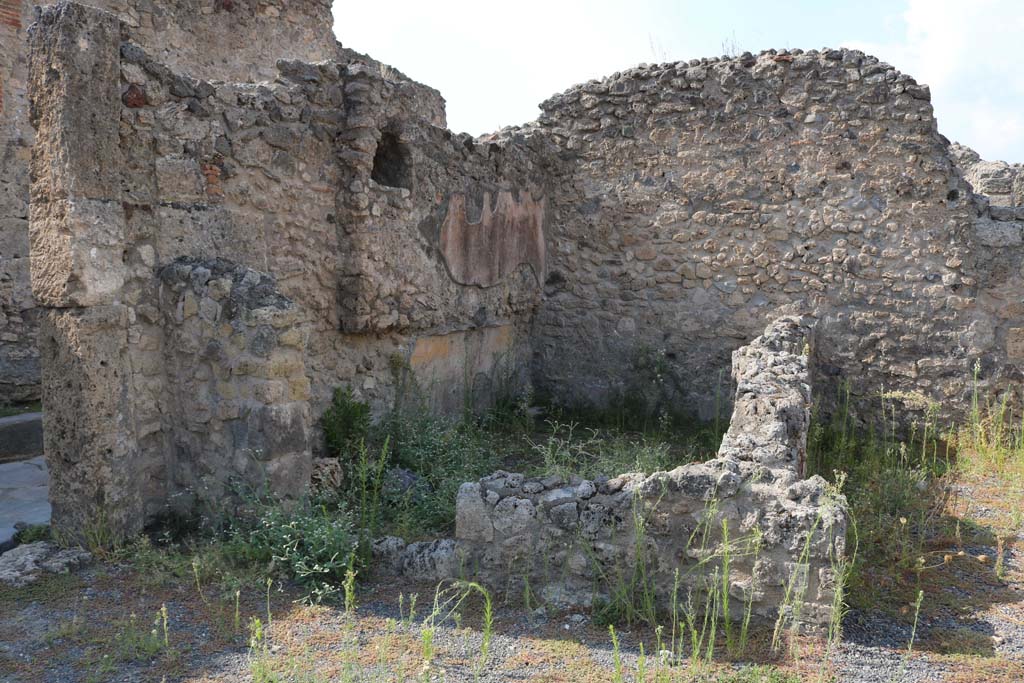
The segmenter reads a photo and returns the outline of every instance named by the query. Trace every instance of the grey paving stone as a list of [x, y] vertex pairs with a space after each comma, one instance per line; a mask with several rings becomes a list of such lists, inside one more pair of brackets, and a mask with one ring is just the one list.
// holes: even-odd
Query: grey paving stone
[[0, 464], [0, 552], [13, 546], [13, 538], [16, 532], [15, 525], [20, 522], [32, 525], [50, 523], [51, 509], [48, 498], [48, 476], [44, 459], [40, 456], [30, 460]]

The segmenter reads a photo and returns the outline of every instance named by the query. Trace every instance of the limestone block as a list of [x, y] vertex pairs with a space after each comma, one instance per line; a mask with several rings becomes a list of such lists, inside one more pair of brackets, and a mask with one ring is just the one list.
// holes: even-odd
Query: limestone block
[[490, 508], [484, 502], [480, 485], [474, 482], [469, 482], [461, 485], [458, 491], [456, 502], [456, 538], [460, 540], [490, 542], [494, 540], [494, 528], [490, 516]]
[[124, 306], [112, 305], [78, 309], [58, 309], [46, 311], [41, 320], [40, 342], [43, 365], [42, 377], [44, 448], [51, 479], [50, 486], [54, 526], [75, 536], [91, 525], [101, 524], [114, 536], [136, 533], [143, 523], [141, 485], [151, 473], [138, 469], [138, 446], [133, 429], [133, 410], [126, 384], [131, 380], [127, 336], [127, 311]]
[[80, 199], [33, 204], [30, 227], [32, 288], [35, 299], [40, 305], [54, 307], [89, 306], [114, 303], [121, 294], [126, 279], [126, 267], [124, 261], [124, 217], [120, 204], [104, 201]]
[[118, 125], [120, 120], [120, 23], [114, 15], [79, 4], [62, 3], [44, 9], [29, 32], [31, 115], [36, 131], [36, 145], [33, 157], [33, 202], [62, 199], [119, 199], [121, 160]]

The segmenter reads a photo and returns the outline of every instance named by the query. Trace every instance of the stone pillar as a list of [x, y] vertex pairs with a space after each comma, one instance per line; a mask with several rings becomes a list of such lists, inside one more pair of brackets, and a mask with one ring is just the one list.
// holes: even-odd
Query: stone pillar
[[125, 279], [125, 222], [120, 200], [119, 97], [120, 23], [112, 14], [79, 5], [61, 3], [42, 11], [39, 21], [30, 31], [30, 115], [37, 132], [31, 165], [30, 252], [33, 295], [42, 309], [40, 337], [44, 415], [44, 446], [51, 477], [54, 529], [70, 537], [112, 540], [140, 530], [143, 520], [139, 476], [139, 451], [133, 425], [129, 388], [131, 377], [128, 349], [129, 309], [118, 299]]

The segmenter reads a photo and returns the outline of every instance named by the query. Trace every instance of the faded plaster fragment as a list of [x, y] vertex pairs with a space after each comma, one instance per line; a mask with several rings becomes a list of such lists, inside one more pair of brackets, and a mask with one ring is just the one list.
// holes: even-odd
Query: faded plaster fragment
[[500, 191], [494, 200], [488, 191], [484, 193], [482, 212], [479, 221], [471, 222], [467, 215], [466, 196], [460, 192], [451, 195], [446, 216], [441, 228], [440, 247], [450, 274], [459, 284], [491, 287], [501, 282], [521, 265], [529, 265], [540, 283], [545, 270], [545, 251], [543, 227], [546, 198], [535, 200], [529, 192], [522, 192], [517, 200], [510, 191]]

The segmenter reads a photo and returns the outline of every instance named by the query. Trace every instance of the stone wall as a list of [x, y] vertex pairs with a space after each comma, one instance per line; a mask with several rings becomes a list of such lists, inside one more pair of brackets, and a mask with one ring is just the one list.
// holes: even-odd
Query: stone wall
[[[147, 48], [164, 63], [197, 77], [244, 81], [275, 77], [278, 57], [316, 61], [334, 58], [339, 48], [333, 36], [330, 0], [177, 0], [159, 3], [146, 0], [89, 0], [86, 4], [112, 11], [126, 22], [135, 42]], [[25, 33], [35, 17], [34, 2], [27, 0], [1, 0], [0, 5], [0, 209], [0, 403], [38, 399], [40, 375], [37, 345], [37, 313], [31, 295], [28, 252], [29, 159], [33, 133], [29, 123], [27, 87], [28, 45]]]
[[951, 153], [975, 192], [986, 197], [995, 213], [1001, 217], [1015, 216], [1019, 218], [1024, 216], [1018, 209], [1024, 207], [1024, 164], [1012, 164], [1002, 161], [985, 161], [973, 150], [963, 145], [955, 143], [951, 147]]
[[309, 381], [305, 373], [304, 345], [307, 334], [296, 305], [280, 293], [271, 277], [219, 258], [204, 262], [183, 256], [159, 270], [164, 355], [162, 361], [166, 384], [161, 402], [165, 407], [163, 428], [174, 456], [164, 477], [177, 509], [190, 511], [198, 501], [205, 507], [216, 507], [226, 493], [271, 491], [294, 499], [304, 494], [311, 474]]
[[[63, 504], [54, 511], [57, 525], [75, 526], [70, 510], [90, 510], [110, 499], [120, 515], [112, 527], [128, 532], [162, 512], [207, 511], [235, 480], [253, 487], [262, 478], [277, 495], [297, 495], [307, 483], [316, 421], [336, 387], [347, 385], [379, 408], [406, 398], [421, 398], [439, 411], [486, 405], [493, 396], [527, 379], [527, 323], [539, 301], [543, 273], [544, 165], [539, 152], [503, 141], [481, 147], [435, 126], [437, 102], [429, 90], [359, 61], [315, 63], [280, 60], [275, 81], [231, 83], [198, 79], [168, 67], [135, 42], [133, 28], [101, 10], [64, 2], [43, 12], [32, 34], [33, 123], [37, 129], [33, 158], [31, 241], [34, 295], [56, 333], [45, 340], [43, 388], [48, 457]], [[260, 293], [254, 300], [238, 292], [248, 282]], [[455, 220], [462, 239], [444, 241]], [[502, 259], [487, 258], [495, 244]]]
[[88, 0], [85, 4], [109, 11], [123, 20], [135, 43], [146, 48], [154, 59], [175, 70], [201, 78], [228, 81], [256, 81], [276, 78], [276, 59], [297, 59], [309, 62], [329, 60], [335, 57], [337, 48], [332, 27], [331, 0], [175, 0], [156, 2], [145, 0]]
[[723, 560], [728, 549], [730, 607], [740, 619], [748, 601], [754, 618], [773, 622], [789, 594], [792, 617], [807, 628], [826, 629], [832, 612], [835, 564], [843, 557], [846, 527], [845, 500], [828, 490], [825, 481], [817, 476], [801, 480], [811, 403], [806, 328], [798, 318], [784, 318], [771, 324], [762, 336], [733, 354], [733, 373], [737, 386], [733, 419], [716, 459], [651, 474], [628, 474], [593, 481], [552, 477], [532, 479], [503, 471], [461, 487], [457, 498], [456, 560], [438, 561], [438, 548], [404, 550], [405, 571], [421, 572], [424, 558], [433, 567], [457, 567], [462, 574], [487, 581], [492, 586], [521, 592], [524, 580], [548, 602], [566, 605], [590, 605], [624, 586], [655, 591], [661, 608], [669, 608], [678, 575], [680, 601], [693, 591], [695, 604], [702, 605], [707, 587], [720, 585]]
[[[296, 436], [295, 447], [271, 446], [268, 458], [292, 459], [296, 475], [273, 484], [291, 496], [317, 444], [315, 421], [337, 386], [350, 386], [379, 412], [406, 400], [422, 400], [437, 411], [485, 407], [496, 395], [532, 380], [556, 403], [633, 404], [652, 412], [714, 415], [730, 405], [729, 358], [779, 315], [798, 313], [815, 322], [812, 356], [818, 402], [827, 410], [840, 384], [849, 383], [855, 412], [869, 425], [883, 392], [906, 400], [908, 414], [928, 410], [952, 418], [969, 404], [975, 366], [985, 395], [1020, 394], [1024, 353], [1024, 229], [1009, 168], [1009, 193], [937, 132], [927, 87], [856, 50], [789, 51], [641, 67], [573, 88], [544, 102], [539, 122], [476, 139], [444, 130], [444, 99], [390, 67], [330, 43], [320, 24], [327, 2], [279, 4], [220, 0], [210, 5], [180, 3], [111, 5], [122, 17], [67, 2], [43, 11], [33, 37], [31, 122], [39, 128], [33, 154], [30, 245], [33, 293], [43, 322], [44, 397], [51, 464], [96, 462], [89, 496], [125, 499], [125, 525], [140, 524], [175, 500], [204, 503], [194, 487], [217, 493], [236, 474], [251, 484], [255, 470], [229, 464], [233, 454], [258, 452], [267, 430], [241, 413], [279, 420]], [[223, 315], [224, 284], [169, 282], [162, 277], [181, 264], [267, 281], [288, 306], [253, 328]], [[30, 331], [33, 305], [19, 275], [0, 281], [6, 326]], [[5, 163], [5, 205], [24, 213], [23, 174]], [[29, 347], [18, 331], [0, 338], [10, 359]], [[20, 123], [5, 147], [23, 156], [29, 127]], [[956, 164], [995, 194], [987, 200], [974, 194]], [[262, 53], [243, 38], [265, 33], [273, 38]], [[17, 252], [17, 232], [6, 232], [0, 248]], [[215, 50], [205, 49], [229, 24], [235, 30]], [[245, 350], [272, 342], [266, 358]], [[114, 474], [110, 462], [134, 463]]]
[[1020, 391], [1020, 373], [1011, 331], [1021, 324], [1016, 306], [994, 295], [1017, 277], [1008, 271], [1020, 256], [1015, 227], [1003, 253], [995, 253], [993, 230], [954, 164], [946, 140], [937, 131], [927, 87], [874, 58], [852, 50], [790, 51], [640, 67], [573, 88], [545, 102], [538, 126], [576, 161], [554, 191], [546, 298], [536, 325], [535, 375], [559, 402], [640, 400], [652, 410], [688, 410], [706, 418], [712, 416], [730, 353], [781, 312], [803, 310], [818, 319], [817, 349], [823, 401], [834, 395], [837, 382], [850, 382], [854, 404], [868, 420], [883, 391], [929, 398], [949, 417], [967, 405], [974, 365], [980, 362], [983, 392]]
[[25, 32], [31, 20], [31, 3], [21, 0], [0, 0], [0, 403], [19, 402], [37, 399], [39, 395], [39, 359], [36, 344], [37, 322], [29, 282], [28, 232], [28, 165], [33, 134], [28, 124], [27, 77], [27, 51], [25, 47]]
[[971, 149], [955, 143], [950, 148], [951, 155], [974, 192], [970, 199], [977, 209], [970, 255], [971, 273], [977, 280], [977, 296], [972, 310], [974, 318], [968, 333], [976, 348], [982, 349], [972, 368], [980, 377], [982, 390], [991, 398], [1009, 397], [1013, 410], [1021, 406], [1021, 382], [1024, 378], [1024, 305], [1020, 296], [1024, 283], [1024, 175], [1020, 164], [984, 161]]

